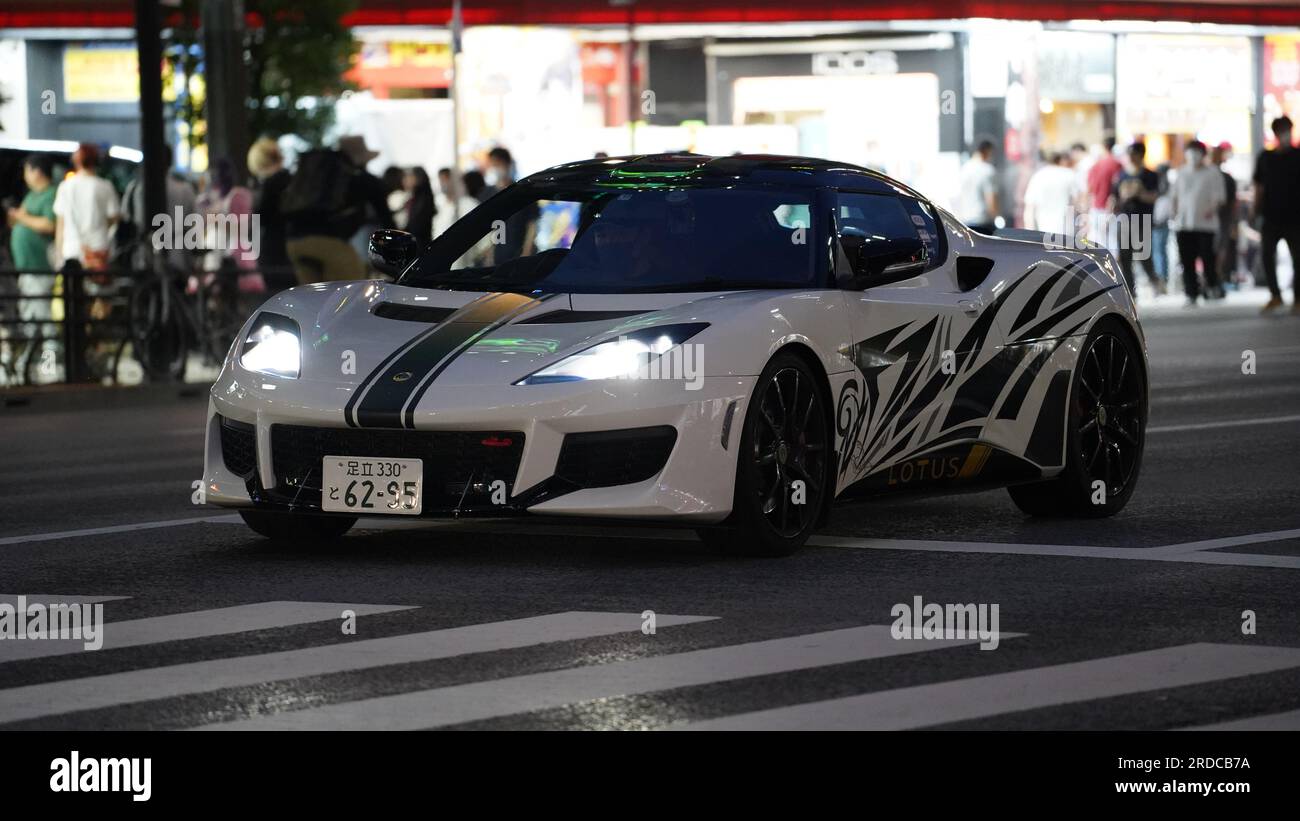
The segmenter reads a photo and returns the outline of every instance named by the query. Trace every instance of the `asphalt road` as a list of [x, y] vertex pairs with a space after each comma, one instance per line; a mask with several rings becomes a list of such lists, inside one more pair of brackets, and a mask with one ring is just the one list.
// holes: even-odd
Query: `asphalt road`
[[[1261, 318], [1246, 304], [1185, 312], [1156, 310], [1146, 320], [1154, 376], [1151, 424], [1142, 479], [1126, 511], [1109, 521], [1040, 521], [1022, 517], [1002, 491], [843, 507], [811, 547], [782, 560], [719, 559], [686, 534], [633, 529], [589, 531], [479, 523], [358, 531], [328, 549], [270, 547], [223, 511], [191, 505], [191, 483], [200, 476], [204, 399], [171, 396], [104, 406], [90, 393], [79, 408], [32, 406], [0, 412], [0, 602], [103, 599], [104, 649], [88, 653], [74, 641], [0, 641], [0, 728], [750, 728], [763, 727], [1164, 729], [1211, 725], [1300, 728], [1300, 316]], [[975, 642], [894, 639], [892, 609], [917, 597], [927, 603], [997, 605], [999, 641], [986, 651]], [[1254, 351], [1256, 373], [1242, 373], [1243, 351]], [[345, 632], [344, 610], [356, 612], [354, 633]], [[1254, 612], [1254, 633], [1242, 632], [1246, 610]]]

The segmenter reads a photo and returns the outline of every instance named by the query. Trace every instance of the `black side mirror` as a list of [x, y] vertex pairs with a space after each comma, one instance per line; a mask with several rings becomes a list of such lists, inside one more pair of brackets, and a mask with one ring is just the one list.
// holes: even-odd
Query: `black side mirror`
[[368, 256], [371, 265], [380, 272], [394, 276], [401, 273], [419, 254], [419, 241], [413, 234], [394, 229], [381, 229], [371, 234], [368, 243]]
[[918, 238], [895, 238], [869, 241], [860, 246], [857, 253], [854, 279], [859, 288], [899, 280], [922, 272], [928, 264], [929, 256], [927, 246]]

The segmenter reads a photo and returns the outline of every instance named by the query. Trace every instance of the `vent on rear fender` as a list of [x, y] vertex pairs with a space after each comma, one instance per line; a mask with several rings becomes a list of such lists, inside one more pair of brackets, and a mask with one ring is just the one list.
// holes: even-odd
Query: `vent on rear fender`
[[987, 258], [962, 256], [957, 259], [956, 266], [956, 271], [959, 287], [963, 292], [972, 290], [983, 283], [991, 271], [994, 264], [993, 260]]
[[372, 312], [376, 317], [405, 321], [420, 322], [432, 324], [439, 323], [456, 311], [452, 308], [428, 306], [415, 306], [398, 303], [384, 302], [376, 306]]

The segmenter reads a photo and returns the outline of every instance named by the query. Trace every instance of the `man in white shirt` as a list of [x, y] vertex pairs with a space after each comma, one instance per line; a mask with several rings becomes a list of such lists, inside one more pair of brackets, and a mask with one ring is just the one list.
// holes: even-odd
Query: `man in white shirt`
[[959, 216], [971, 229], [984, 234], [992, 234], [996, 230], [995, 219], [1000, 212], [996, 170], [991, 161], [994, 149], [993, 143], [987, 140], [980, 142], [975, 153], [962, 168], [960, 176], [959, 197]]
[[1070, 167], [1068, 154], [1057, 152], [1050, 156], [1050, 162], [1037, 169], [1030, 178], [1024, 196], [1024, 224], [1027, 229], [1039, 231], [1059, 237], [1063, 241], [1072, 240], [1075, 233], [1073, 206], [1078, 190], [1075, 172]]
[[87, 270], [102, 270], [107, 267], [112, 228], [119, 219], [120, 207], [118, 196], [111, 182], [96, 175], [100, 160], [99, 150], [91, 144], [83, 144], [71, 155], [75, 172], [59, 185], [53, 208], [56, 219], [56, 234], [55, 247], [62, 263], [74, 261]]
[[1201, 261], [1207, 296], [1218, 289], [1215, 253], [1215, 233], [1219, 226], [1219, 210], [1226, 200], [1226, 190], [1222, 174], [1218, 169], [1205, 163], [1207, 152], [1206, 145], [1198, 140], [1189, 144], [1185, 151], [1185, 163], [1180, 170], [1171, 191], [1174, 224], [1188, 307], [1194, 307], [1201, 293], [1196, 267], [1196, 259]]

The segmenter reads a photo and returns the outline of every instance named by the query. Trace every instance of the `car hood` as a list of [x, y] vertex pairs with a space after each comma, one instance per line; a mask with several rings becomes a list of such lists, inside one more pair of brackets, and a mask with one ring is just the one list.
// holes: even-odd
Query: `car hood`
[[512, 384], [546, 365], [595, 343], [642, 328], [684, 322], [715, 323], [733, 314], [737, 302], [759, 302], [770, 297], [772, 292], [681, 293], [675, 294], [564, 294], [526, 295], [413, 288], [377, 281], [327, 283], [291, 289], [271, 299], [262, 309], [294, 317], [301, 327], [303, 348], [301, 380], [353, 383], [391, 362], [394, 355], [419, 343], [431, 351], [420, 363], [439, 370], [436, 379], [439, 387]]

